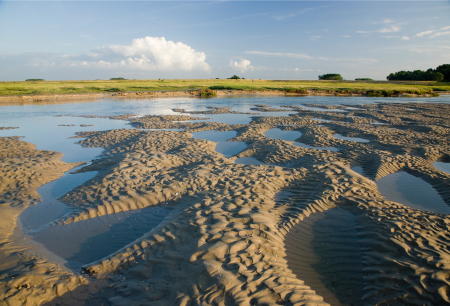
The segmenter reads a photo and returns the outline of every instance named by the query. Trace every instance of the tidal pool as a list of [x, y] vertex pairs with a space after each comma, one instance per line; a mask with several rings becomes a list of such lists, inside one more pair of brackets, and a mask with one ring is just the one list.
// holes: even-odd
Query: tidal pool
[[269, 138], [283, 140], [289, 141], [293, 141], [301, 137], [302, 133], [297, 131], [288, 131], [282, 130], [278, 128], [274, 128], [265, 132], [264, 135]]
[[257, 165], [274, 166], [272, 165], [261, 162], [255, 158], [251, 157], [240, 157], [235, 160], [235, 163], [239, 164], [248, 165]]
[[87, 264], [100, 259], [119, 250], [151, 230], [161, 223], [171, 210], [164, 207], [156, 207], [149, 207], [141, 209], [112, 214], [62, 225], [53, 226], [49, 226], [37, 231], [31, 233], [34, 240], [40, 242], [49, 250], [62, 258], [66, 259], [70, 268], [77, 271], [82, 265]]
[[363, 269], [363, 254], [359, 241], [355, 216], [348, 211], [338, 208], [334, 208], [323, 212], [316, 212], [305, 218], [292, 228], [285, 237], [285, 245], [288, 265], [289, 269], [314, 290], [323, 297], [325, 302], [335, 305], [359, 305], [364, 292]]
[[326, 150], [334, 152], [338, 152], [339, 150], [339, 148], [333, 147], [320, 147], [312, 146], [299, 142], [295, 142], [291, 144], [293, 145], [309, 149], [324, 150]]
[[237, 135], [237, 131], [223, 131], [219, 132], [215, 131], [202, 131], [200, 132], [196, 132], [192, 133], [194, 138], [199, 139], [210, 140], [208, 141], [218, 142], [215, 148], [216, 152], [223, 154], [226, 157], [231, 157], [244, 150], [248, 145], [244, 142], [234, 142], [226, 141], [233, 138]]
[[448, 174], [450, 174], [450, 163], [446, 162], [442, 162], [439, 161], [435, 162], [434, 161], [433, 166], [438, 170], [444, 172]]
[[450, 214], [450, 208], [434, 188], [429, 184], [423, 180], [403, 171], [401, 171], [386, 176], [376, 181], [378, 189], [383, 196], [390, 201], [396, 202], [415, 209], [437, 213]]
[[332, 136], [338, 139], [349, 141], [359, 142], [361, 143], [365, 143], [370, 142], [369, 140], [361, 138], [353, 137], [347, 137], [340, 134], [335, 134]]

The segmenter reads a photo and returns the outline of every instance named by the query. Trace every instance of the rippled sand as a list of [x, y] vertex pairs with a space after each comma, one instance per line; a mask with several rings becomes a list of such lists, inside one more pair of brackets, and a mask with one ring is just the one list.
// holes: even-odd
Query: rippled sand
[[[33, 146], [17, 139], [2, 138], [2, 189], [1, 194], [2, 216], [2, 258], [9, 258], [9, 266], [2, 265], [0, 301], [14, 305], [44, 302], [74, 304], [96, 299], [115, 305], [401, 305], [409, 304], [440, 305], [449, 303], [449, 215], [418, 210], [385, 199], [377, 189], [375, 181], [395, 172], [404, 171], [422, 179], [435, 188], [446, 203], [450, 205], [450, 175], [433, 167], [434, 161], [449, 159], [450, 106], [445, 104], [418, 103], [400, 104], [361, 105], [357, 110], [339, 106], [310, 105], [311, 109], [286, 106], [286, 111], [297, 111], [295, 115], [258, 117], [249, 124], [230, 124], [209, 122], [195, 122], [190, 115], [133, 117], [129, 115], [112, 118], [128, 119], [133, 126], [146, 130], [114, 130], [98, 132], [79, 132], [80, 146], [105, 148], [103, 157], [80, 171], [99, 171], [97, 176], [60, 198], [71, 208], [67, 214], [52, 222], [53, 226], [158, 205], [171, 207], [172, 212], [161, 224], [126, 247], [100, 260], [83, 267], [92, 278], [81, 277], [55, 263], [56, 259], [46, 256], [32, 258], [26, 251], [34, 242], [29, 241], [19, 247], [13, 237], [14, 220], [24, 208], [38, 201], [37, 187], [60, 176], [75, 165], [61, 162], [57, 153], [33, 150]], [[192, 132], [208, 130], [237, 131], [237, 136], [228, 141], [245, 142], [248, 148], [228, 159], [215, 150], [216, 142], [192, 138]], [[275, 128], [302, 133], [300, 138], [289, 141], [267, 138], [264, 133]], [[234, 163], [235, 158], [254, 158], [265, 165], [245, 165]], [[296, 142], [315, 147], [335, 147], [338, 151], [305, 148], [292, 144]], [[358, 142], [334, 138], [334, 134], [364, 139], [370, 142]], [[228, 109], [212, 108], [202, 114], [228, 113]], [[365, 176], [350, 169], [355, 164], [362, 166]], [[260, 104], [255, 110], [275, 111]], [[186, 131], [148, 131], [161, 128]], [[348, 111], [323, 112], [319, 109], [336, 109]]]

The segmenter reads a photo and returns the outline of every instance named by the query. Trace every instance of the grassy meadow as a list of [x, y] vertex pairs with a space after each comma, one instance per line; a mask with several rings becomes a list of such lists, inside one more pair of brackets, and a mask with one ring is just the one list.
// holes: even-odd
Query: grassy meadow
[[50, 94], [95, 93], [147, 91], [184, 91], [204, 89], [221, 90], [251, 90], [260, 91], [273, 90], [288, 91], [315, 90], [336, 92], [345, 94], [350, 92], [359, 93], [376, 96], [388, 96], [393, 93], [407, 93], [416, 94], [429, 93], [443, 91], [450, 91], [450, 83], [436, 83], [428, 82], [424, 84], [401, 82], [397, 83], [393, 82], [366, 82], [344, 81], [340, 82], [332, 81], [283, 81], [242, 79], [238, 80], [224, 79], [188, 79], [184, 80], [176, 79], [168, 79], [164, 80], [106, 80], [84, 81], [34, 81], [0, 82], [0, 96], [25, 95]]

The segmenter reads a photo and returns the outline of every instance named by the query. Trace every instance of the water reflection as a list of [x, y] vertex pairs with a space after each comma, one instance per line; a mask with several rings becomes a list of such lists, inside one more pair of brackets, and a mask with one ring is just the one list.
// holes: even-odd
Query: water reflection
[[414, 176], [406, 172], [403, 171], [391, 174], [379, 179], [376, 183], [381, 194], [388, 200], [399, 203], [412, 208], [430, 212], [450, 214], [450, 208], [443, 200], [436, 190], [429, 184], [421, 179]]
[[438, 170], [444, 172], [448, 174], [450, 174], [450, 163], [446, 162], [442, 162], [439, 161], [435, 162], [434, 161], [433, 166]]
[[371, 141], [362, 138], [352, 137], [347, 137], [340, 134], [334, 134], [333, 137], [339, 139], [349, 141], [353, 141], [355, 142], [366, 143]]
[[287, 260], [289, 268], [304, 282], [324, 298], [324, 301], [333, 305], [359, 305], [364, 292], [363, 271], [363, 257], [361, 246], [358, 241], [356, 219], [354, 215], [347, 211], [339, 208], [334, 208], [323, 212], [316, 212], [301, 221], [291, 229], [285, 238]]
[[64, 225], [54, 226], [47, 227], [39, 231], [33, 233], [33, 239], [41, 243], [49, 250], [55, 254], [67, 260], [70, 268], [77, 270], [82, 265], [101, 259], [127, 245], [151, 230], [155, 227], [169, 214], [170, 210], [163, 207], [149, 207], [143, 209], [124, 212], [103, 216]]
[[295, 142], [291, 144], [293, 145], [304, 148], [311, 149], [322, 150], [326, 150], [334, 152], [338, 152], [339, 150], [339, 148], [333, 147], [320, 147], [312, 146], [299, 142]]
[[261, 162], [255, 158], [251, 157], [240, 157], [235, 160], [235, 163], [239, 164], [248, 165], [255, 165], [274, 166], [272, 165]]
[[278, 128], [274, 128], [265, 132], [264, 135], [269, 138], [283, 140], [289, 141], [293, 141], [301, 137], [303, 133], [296, 131], [288, 131], [282, 130]]

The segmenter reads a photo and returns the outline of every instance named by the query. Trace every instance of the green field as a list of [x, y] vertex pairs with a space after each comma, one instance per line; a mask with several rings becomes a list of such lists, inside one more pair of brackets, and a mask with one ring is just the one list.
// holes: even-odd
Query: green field
[[274, 90], [288, 91], [296, 89], [330, 91], [344, 94], [349, 92], [373, 95], [388, 96], [393, 93], [409, 93], [414, 94], [429, 93], [443, 91], [450, 91], [450, 83], [435, 83], [429, 82], [425, 85], [412, 82], [409, 84], [389, 82], [352, 82], [300, 81], [249, 80], [212, 79], [192, 79], [188, 80], [169, 79], [165, 80], [106, 80], [84, 81], [32, 81], [10, 82], [0, 82], [0, 96], [23, 95], [50, 94], [91, 93], [123, 92], [144, 91], [185, 91], [203, 89], [224, 90], [228, 89], [233, 90], [253, 90], [257, 91]]

